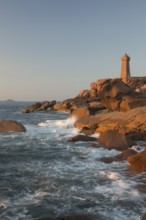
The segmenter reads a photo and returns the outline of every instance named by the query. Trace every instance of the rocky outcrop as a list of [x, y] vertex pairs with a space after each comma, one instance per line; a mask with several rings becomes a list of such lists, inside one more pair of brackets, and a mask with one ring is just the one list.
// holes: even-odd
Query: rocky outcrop
[[128, 161], [132, 168], [137, 171], [146, 171], [146, 147], [145, 150], [141, 152], [136, 154], [137, 155], [131, 155], [133, 156], [128, 157]]
[[65, 216], [53, 218], [54, 217], [49, 217], [38, 219], [39, 220], [92, 220], [91, 217], [84, 215], [79, 215], [75, 216]]
[[90, 115], [90, 113], [87, 107], [80, 107], [82, 108], [78, 108], [71, 111], [70, 115], [71, 117], [75, 117], [77, 119], [86, 117]]
[[79, 128], [80, 129], [90, 129], [94, 130], [94, 133], [102, 133], [108, 130], [115, 130], [122, 134], [127, 134], [132, 137], [132, 134], [134, 134], [135, 140], [146, 140], [146, 125], [145, 127], [146, 119], [146, 107], [139, 107], [126, 112], [112, 112], [96, 114], [96, 115], [80, 119], [75, 122], [75, 127]]
[[45, 101], [41, 103], [42, 102], [37, 102], [33, 104], [28, 106], [23, 109], [22, 110], [23, 113], [28, 113], [36, 111], [43, 111], [50, 110], [56, 103], [55, 99], [54, 101]]
[[80, 109], [87, 109], [87, 111], [88, 111], [90, 115], [92, 115], [99, 111], [103, 109], [105, 109], [105, 107], [100, 103], [98, 98], [96, 97], [89, 98], [77, 97], [78, 98], [68, 99], [58, 103], [55, 103], [57, 104], [53, 106], [53, 109], [56, 111], [64, 111], [72, 113], [70, 115], [74, 114], [76, 112], [73, 110]]
[[139, 93], [135, 92], [132, 88], [125, 84], [122, 80], [118, 79], [108, 79], [104, 81], [103, 80], [102, 85], [100, 82], [100, 87], [98, 91], [99, 97], [101, 100], [101, 102], [105, 107], [115, 111], [127, 111], [136, 107], [142, 106], [146, 106], [146, 95], [142, 94], [144, 93]]
[[113, 130], [108, 130], [104, 132], [99, 136], [98, 141], [102, 146], [110, 150], [112, 149], [121, 150], [119, 151], [124, 150], [132, 146], [132, 141], [127, 138], [126, 135], [122, 134], [117, 131]]
[[69, 138], [68, 141], [71, 142], [84, 141], [84, 142], [91, 141], [97, 141], [97, 139], [98, 138], [89, 136], [83, 135], [76, 135], [76, 136]]
[[12, 120], [0, 120], [0, 132], [26, 132], [26, 128], [20, 123]]
[[77, 96], [78, 98], [82, 97], [83, 98], [90, 98], [90, 90], [81, 90]]
[[146, 84], [146, 77], [131, 77], [127, 80], [126, 84], [134, 90], [139, 89], [139, 91], [140, 91], [142, 87]]

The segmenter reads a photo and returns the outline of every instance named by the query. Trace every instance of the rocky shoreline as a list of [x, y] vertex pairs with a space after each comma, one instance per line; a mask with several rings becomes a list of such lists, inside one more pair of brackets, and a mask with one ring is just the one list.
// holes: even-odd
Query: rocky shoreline
[[[139, 89], [144, 87], [144, 82], [141, 78], [141, 81], [136, 84], [135, 79], [133, 83], [129, 81], [129, 85], [123, 82], [121, 79], [117, 78], [118, 79], [108, 79], [100, 80], [90, 83], [91, 89], [82, 91], [74, 98], [65, 100], [61, 102], [51, 101], [46, 101], [42, 103], [36, 103], [23, 109], [22, 112], [27, 113], [37, 111], [65, 111], [70, 113], [70, 117], [76, 118], [74, 126], [80, 129], [80, 133], [82, 133], [85, 135], [79, 135], [67, 141], [95, 141], [90, 135], [99, 133], [100, 137], [96, 139], [97, 144], [108, 149], [115, 149], [121, 151], [122, 156], [118, 156], [114, 158], [100, 158], [105, 162], [111, 162], [117, 160], [124, 159], [128, 161], [133, 169], [140, 172], [146, 171], [146, 150], [143, 148], [142, 152], [130, 151], [130, 148], [139, 141], [146, 141], [146, 91], [143, 89]], [[137, 91], [138, 86], [139, 90]]]
[[[80, 134], [67, 140], [72, 142], [81, 141], [88, 141], [93, 142], [93, 146], [106, 148], [110, 150], [115, 148], [120, 153], [113, 157], [105, 157], [100, 159], [104, 163], [111, 163], [114, 161], [118, 161], [127, 160], [133, 170], [140, 172], [146, 172], [146, 148], [145, 144], [146, 140], [146, 92], [145, 88], [146, 82], [145, 78], [129, 79], [126, 84], [125, 82], [118, 78], [114, 79], [103, 79], [90, 83], [90, 90], [83, 90], [74, 98], [68, 99], [60, 102], [54, 101], [56, 100], [50, 101], [38, 102], [26, 107], [21, 111], [24, 113], [28, 113], [38, 111], [64, 111], [69, 113], [69, 117], [74, 117], [75, 121], [74, 126], [80, 130]], [[67, 217], [49, 218], [45, 218], [41, 220], [58, 219], [72, 220], [91, 219], [87, 216], [65, 216]], [[10, 128], [11, 129], [4, 129], [4, 121], [0, 121], [0, 132], [9, 132], [13, 130], [13, 132], [19, 132], [19, 130]], [[136, 150], [131, 148], [133, 145], [137, 145], [138, 141], [143, 141], [144, 145], [142, 150], [137, 152]], [[93, 134], [100, 134], [98, 138], [92, 137]], [[24, 127], [21, 131], [26, 131]], [[141, 219], [145, 220], [145, 215]]]
[[[146, 172], [146, 148], [144, 145], [142, 150], [138, 152], [130, 147], [137, 144], [140, 141], [146, 142], [146, 91], [145, 89], [146, 85], [145, 78], [140, 79], [136, 78], [130, 80], [126, 83], [119, 79], [109, 79], [99, 80], [90, 84], [91, 89], [82, 91], [74, 98], [65, 100], [61, 102], [51, 101], [52, 102], [47, 101], [42, 103], [36, 103], [23, 109], [22, 112], [27, 113], [37, 111], [62, 111], [69, 112], [70, 116], [75, 118], [75, 127], [80, 129], [81, 134], [71, 138], [67, 141], [77, 142], [75, 141], [93, 141], [94, 147], [103, 147], [109, 149], [116, 149], [120, 153], [113, 157], [105, 157], [100, 159], [104, 163], [111, 163], [114, 161], [118, 161], [127, 160], [133, 170], [140, 172]], [[74, 220], [83, 219], [91, 219], [87, 217], [63, 217], [54, 219]], [[91, 134], [100, 134], [99, 138], [92, 137]], [[142, 218], [142, 220], [146, 220], [146, 213]], [[46, 220], [51, 218], [48, 218], [43, 220]]]

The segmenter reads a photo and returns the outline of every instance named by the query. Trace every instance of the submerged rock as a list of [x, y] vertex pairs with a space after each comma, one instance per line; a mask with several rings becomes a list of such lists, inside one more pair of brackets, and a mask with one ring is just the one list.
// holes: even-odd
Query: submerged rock
[[89, 136], [83, 135], [76, 135], [76, 136], [69, 138], [68, 141], [71, 142], [84, 141], [97, 141], [97, 139], [98, 138]]
[[26, 132], [26, 128], [20, 123], [16, 121], [10, 120], [0, 120], [0, 132]]

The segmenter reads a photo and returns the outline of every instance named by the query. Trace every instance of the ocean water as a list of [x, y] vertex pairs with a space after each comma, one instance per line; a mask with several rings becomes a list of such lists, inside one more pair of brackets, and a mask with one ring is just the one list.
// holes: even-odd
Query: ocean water
[[16, 102], [10, 103], [4, 102], [0, 102], [0, 118], [16, 120], [22, 123], [27, 129], [27, 133], [0, 133], [0, 220], [33, 220], [47, 216], [54, 217], [62, 215], [68, 215], [83, 214], [91, 216], [95, 220], [140, 220], [144, 212], [146, 212], [146, 186], [143, 182], [146, 177], [146, 172], [140, 173], [132, 171], [126, 161], [118, 162], [114, 162], [110, 164], [106, 164], [100, 161], [100, 158], [104, 156], [112, 156], [118, 153], [115, 149], [110, 151], [102, 148], [94, 148], [90, 142], [85, 142], [71, 143], [67, 141], [68, 138], [78, 134], [79, 130], [73, 127], [74, 119], [68, 119], [68, 114], [63, 112], [38, 112], [26, 114], [21, 113], [21, 109], [31, 103]]

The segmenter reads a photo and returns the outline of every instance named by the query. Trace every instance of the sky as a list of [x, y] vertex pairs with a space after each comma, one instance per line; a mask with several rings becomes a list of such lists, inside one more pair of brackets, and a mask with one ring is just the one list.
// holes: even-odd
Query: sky
[[146, 0], [51, 0], [0, 0], [0, 100], [4, 100], [11, 99], [19, 101], [33, 101], [56, 100], [62, 100], [75, 97], [81, 90], [90, 88], [90, 82], [105, 78], [119, 77], [121, 66], [121, 56], [127, 53], [130, 57], [130, 70], [132, 76], [146, 76]]

